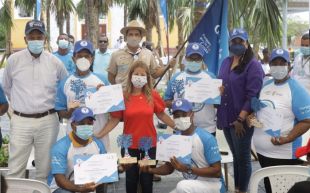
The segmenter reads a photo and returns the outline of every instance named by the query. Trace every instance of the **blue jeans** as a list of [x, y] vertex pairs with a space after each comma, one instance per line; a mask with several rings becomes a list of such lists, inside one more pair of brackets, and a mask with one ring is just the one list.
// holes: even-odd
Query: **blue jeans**
[[250, 178], [252, 170], [251, 163], [251, 141], [254, 130], [254, 128], [247, 128], [246, 126], [246, 131], [243, 137], [239, 138], [236, 136], [234, 128], [224, 128], [223, 131], [228, 144], [233, 155], [234, 176], [235, 188], [242, 192], [246, 192], [247, 191]]

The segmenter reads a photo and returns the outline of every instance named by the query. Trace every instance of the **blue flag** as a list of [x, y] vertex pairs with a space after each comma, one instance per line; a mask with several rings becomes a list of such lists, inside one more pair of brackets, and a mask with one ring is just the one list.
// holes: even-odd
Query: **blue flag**
[[41, 0], [36, 0], [36, 18], [34, 19], [39, 20], [40, 20], [41, 8]]
[[209, 71], [217, 75], [221, 64], [224, 58], [228, 56], [228, 37], [229, 35], [227, 27], [228, 2], [228, 0], [214, 0], [212, 4], [208, 8], [206, 12], [189, 37], [188, 40], [190, 43], [197, 42], [201, 43], [204, 47], [205, 53], [204, 57], [204, 61], [207, 66]]
[[165, 0], [160, 0], [160, 6], [162, 14], [164, 18], [165, 26], [166, 31], [168, 31], [168, 14], [167, 5], [167, 1]]

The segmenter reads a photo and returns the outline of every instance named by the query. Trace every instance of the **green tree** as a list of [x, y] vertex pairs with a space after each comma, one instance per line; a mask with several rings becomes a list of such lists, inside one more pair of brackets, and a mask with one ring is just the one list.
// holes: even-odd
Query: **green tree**
[[11, 0], [5, 0], [3, 4], [3, 6], [0, 10], [0, 22], [2, 25], [5, 32], [5, 36], [6, 40], [5, 46], [6, 50], [1, 61], [1, 66], [2, 68], [5, 58], [9, 57], [12, 53], [12, 47], [11, 34], [11, 30], [13, 26], [13, 18], [11, 10], [12, 2]]

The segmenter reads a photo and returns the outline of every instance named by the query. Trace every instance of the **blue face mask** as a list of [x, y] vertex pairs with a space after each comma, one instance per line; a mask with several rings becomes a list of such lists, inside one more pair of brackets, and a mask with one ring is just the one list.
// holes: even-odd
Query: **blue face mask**
[[62, 39], [58, 41], [58, 44], [59, 48], [63, 49], [67, 49], [69, 46], [69, 42], [67, 41], [68, 40]]
[[69, 44], [68, 48], [70, 51], [73, 50], [73, 43], [69, 42]]
[[76, 128], [76, 134], [80, 139], [87, 140], [93, 135], [93, 125], [78, 125]]
[[185, 60], [185, 66], [186, 70], [190, 71], [191, 72], [195, 72], [193, 73], [198, 72], [201, 70], [202, 62], [190, 61]]
[[301, 53], [305, 56], [309, 56], [310, 54], [310, 47], [302, 46], [300, 49]]
[[44, 45], [44, 40], [29, 40], [28, 43], [28, 48], [31, 53], [35, 54], [39, 54], [43, 51]]
[[236, 56], [240, 56], [245, 53], [246, 49], [246, 47], [242, 44], [232, 44], [229, 48], [230, 52], [234, 55]]

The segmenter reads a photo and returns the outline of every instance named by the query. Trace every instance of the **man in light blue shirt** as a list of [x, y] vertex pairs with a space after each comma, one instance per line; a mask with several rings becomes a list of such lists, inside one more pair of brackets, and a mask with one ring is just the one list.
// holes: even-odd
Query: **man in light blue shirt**
[[105, 75], [107, 78], [107, 70], [110, 60], [111, 55], [111, 51], [108, 49], [107, 49], [109, 42], [108, 43], [108, 39], [103, 33], [99, 38], [99, 47], [95, 52], [95, 56], [93, 64], [93, 72], [98, 74]]
[[63, 33], [58, 36], [57, 42], [58, 46], [58, 50], [57, 51], [53, 53], [56, 57], [60, 59], [64, 65], [66, 69], [69, 74], [73, 74], [75, 71], [75, 65], [72, 59], [72, 53], [69, 48], [69, 38], [67, 34]]

